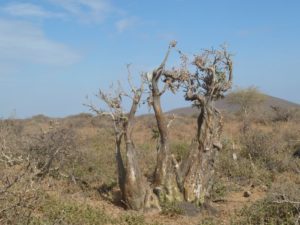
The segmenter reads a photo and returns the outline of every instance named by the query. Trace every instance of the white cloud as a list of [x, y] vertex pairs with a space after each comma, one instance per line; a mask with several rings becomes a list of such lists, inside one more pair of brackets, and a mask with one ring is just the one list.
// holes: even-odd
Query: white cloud
[[40, 18], [45, 19], [55, 19], [76, 20], [81, 22], [90, 23], [101, 23], [105, 21], [108, 17], [112, 17], [119, 18], [114, 24], [114, 26], [117, 30], [120, 33], [136, 25], [138, 21], [136, 17], [130, 16], [126, 16], [126, 12], [112, 5], [111, 0], [43, 0], [52, 6], [52, 11], [45, 7], [39, 4], [27, 3], [16, 3], [16, 2], [0, 7], [0, 11], [4, 12], [14, 17]]
[[48, 0], [52, 3], [63, 9], [68, 14], [77, 18], [81, 21], [88, 22], [103, 22], [104, 19], [111, 13], [116, 10], [112, 6], [109, 0]]
[[56, 7], [56, 11], [51, 11], [42, 7], [42, 6], [38, 4], [26, 3], [12, 3], [1, 7], [2, 11], [12, 16], [23, 17], [53, 18], [74, 18], [82, 22], [95, 23], [103, 22], [105, 18], [113, 13], [119, 13], [120, 11], [113, 7], [109, 0], [45, 0], [49, 3]]
[[115, 28], [116, 26], [117, 31], [121, 33], [137, 24], [137, 19], [133, 17], [129, 17], [131, 18], [124, 18], [120, 20], [115, 23]]
[[48, 11], [37, 5], [32, 4], [28, 3], [12, 3], [2, 8], [3, 11], [13, 16], [30, 17], [52, 18], [61, 18], [65, 16], [61, 13], [57, 13], [49, 11]]
[[30, 23], [19, 21], [13, 21], [0, 19], [0, 59], [4, 61], [13, 62], [21, 62], [36, 63], [50, 65], [67, 65], [72, 64], [76, 62], [80, 59], [80, 55], [65, 45], [51, 40], [46, 37], [41, 29], [37, 27]]

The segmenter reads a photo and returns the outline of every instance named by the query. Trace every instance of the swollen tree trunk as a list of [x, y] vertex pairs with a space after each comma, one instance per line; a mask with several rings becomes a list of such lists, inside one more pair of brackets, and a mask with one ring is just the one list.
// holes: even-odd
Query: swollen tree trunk
[[122, 199], [124, 199], [125, 185], [125, 179], [126, 173], [122, 157], [121, 152], [121, 143], [123, 135], [124, 134], [116, 133], [115, 136], [115, 148], [116, 148], [115, 152], [115, 156], [117, 164], [118, 177], [118, 181], [122, 196]]
[[163, 74], [165, 65], [169, 56], [171, 49], [176, 46], [176, 41], [170, 42], [170, 44], [167, 52], [161, 64], [151, 75], [148, 79], [150, 82], [150, 89], [152, 93], [152, 101], [151, 103], [153, 107], [156, 119], [158, 129], [159, 133], [159, 145], [157, 149], [157, 157], [156, 168], [155, 168], [153, 185], [155, 194], [158, 196], [160, 201], [170, 201], [170, 202], [182, 200], [182, 195], [178, 187], [175, 170], [175, 166], [173, 163], [172, 157], [169, 146], [168, 129], [166, 119], [163, 113], [161, 105], [161, 97], [168, 87], [167, 84], [161, 92], [158, 84]]
[[126, 204], [130, 209], [139, 210], [144, 208], [144, 203], [146, 191], [145, 182], [141, 174], [140, 169], [138, 164], [137, 153], [135, 149], [134, 145], [132, 141], [131, 135], [133, 127], [133, 122], [134, 118], [140, 99], [140, 95], [136, 95], [133, 100], [132, 107], [127, 119], [124, 123], [124, 138], [126, 146], [126, 171], [123, 196], [124, 200]]
[[178, 201], [182, 201], [182, 195], [178, 187], [175, 170], [175, 165], [173, 164], [172, 157], [169, 146], [168, 130], [167, 125], [166, 119], [163, 113], [161, 105], [161, 94], [158, 87], [158, 81], [159, 77], [155, 73], [152, 80], [152, 93], [153, 107], [155, 115], [160, 136], [158, 137], [160, 138], [159, 143], [157, 155], [157, 161], [155, 170], [154, 179], [155, 192], [158, 196], [161, 201], [171, 201], [169, 202]]
[[123, 197], [124, 195], [124, 201], [129, 208], [135, 210], [140, 210], [144, 208], [144, 203], [146, 192], [145, 180], [144, 179], [141, 175], [140, 169], [138, 165], [137, 156], [137, 154], [133, 145], [130, 141], [126, 140], [126, 163], [127, 165], [126, 170], [125, 183], [124, 188], [125, 186]]
[[203, 204], [205, 200], [205, 197], [209, 196], [212, 185], [214, 174], [214, 164], [217, 153], [221, 148], [220, 139], [220, 135], [222, 127], [221, 117], [218, 111], [209, 103], [201, 106], [201, 111], [198, 117], [198, 129], [196, 138], [193, 142], [191, 150], [189, 155], [186, 161], [182, 163], [181, 167], [182, 181], [182, 186], [185, 200], [189, 202], [193, 202], [199, 205]]
[[[132, 98], [132, 103], [130, 111], [128, 114], [124, 113], [122, 106], [122, 96], [130, 97], [122, 91], [116, 92], [116, 95], [106, 94], [99, 90], [99, 96], [107, 105], [110, 109], [110, 112], [99, 110], [92, 105], [88, 105], [92, 110], [103, 116], [105, 115], [111, 117], [113, 122], [115, 135], [115, 156], [117, 164], [118, 181], [122, 197], [122, 201], [128, 209], [139, 210], [147, 210], [151, 209], [160, 210], [159, 202], [157, 197], [151, 189], [145, 178], [141, 173], [138, 162], [138, 156], [134, 145], [132, 139], [133, 126], [135, 115], [143, 93], [143, 86], [144, 82], [142, 82], [141, 86], [138, 90], [131, 84], [129, 76], [129, 81], [131, 88], [131, 90], [134, 94]], [[125, 154], [121, 155], [121, 148], [123, 139], [125, 143]]]
[[[124, 138], [126, 146], [126, 161], [125, 176], [123, 180], [124, 184], [120, 184], [120, 188], [122, 192], [123, 200], [126, 205], [129, 209], [138, 210], [149, 210], [151, 209], [160, 210], [160, 207], [157, 198], [151, 190], [150, 187], [145, 178], [141, 173], [138, 162], [138, 156], [134, 145], [132, 139], [131, 135], [133, 130], [134, 117], [141, 97], [141, 93], [136, 92], [133, 101], [131, 109], [126, 121], [124, 123]], [[124, 188], [122, 191], [122, 186]]]
[[198, 127], [196, 139], [193, 142], [192, 147], [186, 160], [181, 164], [179, 172], [180, 176], [179, 177], [181, 190], [183, 191], [185, 200], [191, 202], [201, 205], [209, 195], [212, 185], [214, 177], [214, 165], [217, 153], [222, 147], [220, 141], [220, 137], [222, 129], [222, 118], [219, 112], [214, 106], [214, 101], [215, 101], [223, 97], [225, 92], [232, 87], [233, 70], [231, 58], [231, 55], [227, 53], [225, 46], [220, 50], [206, 50], [202, 55], [196, 56], [193, 63], [197, 68], [197, 72], [194, 74], [189, 74], [189, 77], [186, 82], [186, 100], [191, 101], [200, 108], [200, 112], [197, 123]]

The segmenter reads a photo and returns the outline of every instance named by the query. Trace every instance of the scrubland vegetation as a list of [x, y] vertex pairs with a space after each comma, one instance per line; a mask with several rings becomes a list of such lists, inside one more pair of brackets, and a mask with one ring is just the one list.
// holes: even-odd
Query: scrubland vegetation
[[[222, 137], [223, 149], [219, 154], [215, 169], [217, 174], [211, 195], [207, 203], [198, 209], [189, 205], [181, 203], [165, 204], [159, 214], [133, 212], [124, 210], [124, 205], [120, 200], [114, 155], [114, 144], [113, 127], [107, 119], [87, 114], [82, 114], [61, 119], [52, 119], [42, 116], [38, 116], [25, 120], [9, 119], [1, 121], [1, 151], [0, 224], [7, 224], [298, 224], [300, 212], [300, 158], [293, 154], [300, 148], [300, 135], [299, 116], [287, 121], [278, 121], [277, 116], [271, 110], [268, 118], [262, 118], [263, 113], [251, 114], [251, 128], [242, 133], [243, 122], [238, 114], [225, 114], [224, 129]], [[156, 158], [156, 142], [153, 132], [155, 121], [152, 115], [137, 117], [133, 137], [136, 147], [140, 150], [138, 154], [142, 172], [147, 178], [152, 176]], [[190, 138], [194, 135], [196, 118], [176, 114], [170, 130], [171, 143], [170, 148], [178, 160], [185, 158], [190, 145]]]

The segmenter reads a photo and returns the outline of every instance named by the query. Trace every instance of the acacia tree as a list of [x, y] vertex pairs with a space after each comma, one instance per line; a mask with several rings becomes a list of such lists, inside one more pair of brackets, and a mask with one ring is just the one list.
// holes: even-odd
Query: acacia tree
[[[153, 181], [149, 185], [145, 180], [140, 171], [135, 147], [131, 137], [133, 127], [134, 117], [143, 93], [143, 83], [138, 90], [131, 85], [131, 90], [133, 94], [131, 110], [126, 115], [121, 106], [122, 100], [121, 96], [130, 96], [119, 91], [115, 96], [105, 94], [100, 91], [99, 97], [109, 106], [110, 112], [99, 111], [92, 107], [90, 107], [100, 115], [109, 115], [113, 119], [116, 139], [116, 157], [118, 168], [119, 183], [123, 201], [129, 208], [139, 210], [153, 207], [159, 209], [156, 195], [160, 202], [167, 201], [171, 202], [184, 200], [198, 205], [203, 204], [211, 189], [214, 172], [214, 163], [217, 153], [222, 147], [220, 140], [222, 129], [222, 117], [219, 111], [214, 107], [214, 101], [223, 97], [225, 92], [232, 87], [233, 67], [231, 57], [224, 46], [221, 50], [206, 50], [200, 55], [196, 56], [190, 65], [187, 57], [179, 51], [183, 64], [178, 68], [166, 69], [166, 64], [171, 51], [176, 47], [176, 41], [170, 43], [166, 54], [160, 66], [146, 75], [147, 80], [150, 91], [148, 102], [153, 108], [159, 134], [159, 144], [157, 150], [157, 159]], [[162, 109], [161, 98], [164, 93], [169, 90], [175, 93], [179, 88], [184, 88], [185, 94], [185, 100], [190, 101], [199, 109], [199, 115], [197, 121], [197, 135], [193, 140], [187, 158], [178, 163], [171, 153], [169, 144], [168, 123]], [[122, 138], [126, 143], [125, 166], [121, 154], [121, 146]], [[192, 72], [191, 66], [197, 72]]]
[[229, 102], [238, 106], [239, 107], [238, 112], [238, 113], [242, 120], [243, 125], [242, 130], [244, 133], [249, 130], [251, 123], [250, 119], [253, 114], [258, 108], [266, 99], [266, 96], [262, 93], [261, 93], [257, 87], [251, 86], [252, 87], [244, 88], [245, 89], [240, 88], [230, 93], [227, 97]]

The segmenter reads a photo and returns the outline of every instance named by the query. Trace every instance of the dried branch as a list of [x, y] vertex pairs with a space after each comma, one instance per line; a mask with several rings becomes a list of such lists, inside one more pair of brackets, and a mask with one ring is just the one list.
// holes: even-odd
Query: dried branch
[[137, 90], [136, 89], [132, 82], [132, 77], [130, 68], [131, 64], [127, 64], [128, 78], [128, 82], [132, 91], [133, 91], [135, 94]]
[[175, 119], [176, 119], [175, 116], [175, 114], [172, 114], [172, 118], [170, 120], [167, 125], [167, 128], [171, 128], [170, 127]]
[[196, 106], [200, 106], [205, 104], [209, 101], [213, 101], [223, 97], [225, 92], [232, 86], [233, 70], [232, 64], [231, 55], [227, 52], [226, 47], [222, 46], [221, 50], [209, 49], [211, 50], [206, 50], [200, 55], [195, 56], [193, 63], [197, 69], [196, 73], [192, 74], [187, 73], [188, 75], [188, 79], [185, 79], [185, 87], [186, 93], [185, 98], [189, 101], [193, 101]]
[[280, 204], [287, 203], [289, 203], [295, 206], [300, 209], [299, 206], [300, 208], [300, 201], [290, 200], [285, 194], [275, 193], [274, 194], [275, 198], [279, 199], [281, 200], [275, 200], [272, 202]]
[[163, 72], [167, 61], [169, 57], [171, 51], [173, 47], [174, 48], [175, 48], [177, 44], [178, 43], [174, 40], [175, 41], [171, 41], [169, 45], [168, 49], [162, 62], [160, 65], [157, 69], [153, 71], [153, 79], [156, 83], [160, 77], [161, 77], [162, 73]]

